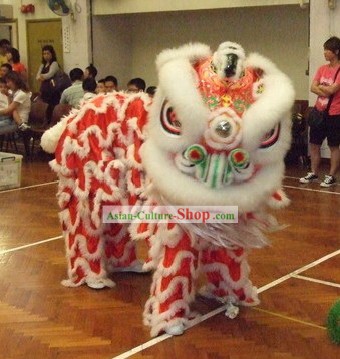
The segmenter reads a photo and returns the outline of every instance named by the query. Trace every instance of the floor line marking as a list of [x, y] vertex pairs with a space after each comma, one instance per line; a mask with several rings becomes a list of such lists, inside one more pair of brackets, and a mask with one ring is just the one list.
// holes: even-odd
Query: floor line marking
[[[290, 179], [294, 179], [298, 180], [302, 177], [287, 176], [284, 176], [284, 178]], [[322, 178], [321, 180], [316, 181], [313, 183], [320, 183], [322, 182]], [[340, 184], [338, 183], [337, 182], [335, 186], [339, 186]], [[304, 185], [309, 185], [307, 184], [306, 184]]]
[[50, 238], [44, 240], [29, 244], [20, 246], [18, 247], [13, 248], [4, 250], [0, 250], [0, 255], [6, 254], [7, 253], [16, 251], [27, 248], [35, 246], [49, 242], [57, 240], [63, 238], [62, 236], [59, 236]]
[[262, 287], [258, 289], [258, 293], [260, 293], [281, 283], [291, 278], [295, 275], [297, 275], [331, 258], [335, 256], [340, 254], [340, 249], [316, 260], [315, 261], [308, 264], [303, 267], [296, 270]]
[[301, 177], [288, 176], [284, 176], [284, 178], [293, 179], [297, 179], [297, 180]]
[[329, 191], [319, 190], [308, 188], [292, 186], [287, 185], [283, 185], [284, 188], [296, 189], [306, 191], [316, 192], [321, 193], [332, 194], [336, 195], [340, 195], [340, 192], [335, 192]]
[[261, 312], [274, 316], [287, 320], [288, 320], [302, 324], [316, 328], [325, 330], [328, 328], [319, 325], [301, 320], [291, 317], [277, 313], [259, 308], [255, 307], [252, 307], [250, 308], [256, 311]]
[[[316, 260], [270, 283], [258, 289], [258, 293], [263, 292], [291, 278], [295, 275], [315, 266], [339, 254], [340, 254], [340, 249]], [[140, 352], [145, 349], [157, 344], [163, 341], [172, 337], [172, 335], [164, 334], [159, 336], [128, 351], [112, 358], [113, 359], [125, 359], [135, 354]], [[206, 320], [226, 310], [228, 305], [224, 305], [208, 313], [197, 318], [190, 323], [189, 328], [201, 323]], [[313, 324], [308, 323], [308, 325], [313, 325]], [[318, 327], [323, 329], [323, 327]]]
[[12, 192], [17, 191], [28, 189], [40, 187], [58, 183], [58, 180], [52, 182], [50, 182], [34, 185], [23, 187], [16, 188], [2, 191], [0, 191], [0, 194]]
[[144, 343], [139, 346], [132, 349], [113, 358], [114, 359], [124, 359], [129, 357], [142, 351], [159, 343], [163, 341], [172, 337], [173, 336], [168, 334], [164, 334], [160, 336], [159, 336]]
[[313, 282], [320, 284], [321, 284], [338, 288], [340, 288], [340, 284], [335, 283], [333, 282], [325, 281], [310, 277], [298, 275], [293, 275], [292, 278], [300, 279], [303, 280]]

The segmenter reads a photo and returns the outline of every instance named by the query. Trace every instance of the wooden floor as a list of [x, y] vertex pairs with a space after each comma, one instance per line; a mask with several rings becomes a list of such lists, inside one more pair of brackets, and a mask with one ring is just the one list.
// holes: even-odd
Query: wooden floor
[[[289, 168], [284, 184], [292, 203], [290, 207], [277, 213], [280, 222], [289, 225], [283, 231], [269, 235], [273, 246], [260, 250], [254, 250], [250, 256], [252, 282], [259, 287], [261, 304], [254, 308], [241, 308], [239, 317], [233, 320], [227, 319], [222, 308], [215, 302], [197, 298], [194, 308], [202, 313], [201, 320], [179, 337], [161, 336], [150, 342], [149, 331], [142, 324], [142, 310], [147, 298], [151, 279], [151, 274], [116, 274], [113, 278], [117, 284], [116, 288], [97, 291], [84, 287], [71, 289], [60, 286], [60, 281], [65, 278], [64, 246], [58, 221], [55, 195], [57, 187], [56, 178], [49, 170], [46, 157], [42, 159], [38, 157], [32, 162], [24, 162], [22, 172], [22, 188], [0, 192], [0, 358], [10, 359], [15, 358], [36, 359], [45, 358], [76, 359], [80, 358], [105, 359], [130, 357], [148, 359], [154, 358], [237, 359], [340, 359], [340, 347], [330, 343], [324, 323], [329, 309], [340, 296], [340, 185], [328, 190], [322, 189], [316, 184], [309, 186], [299, 185], [297, 178], [305, 171], [300, 168]], [[141, 243], [141, 256], [146, 253]]]

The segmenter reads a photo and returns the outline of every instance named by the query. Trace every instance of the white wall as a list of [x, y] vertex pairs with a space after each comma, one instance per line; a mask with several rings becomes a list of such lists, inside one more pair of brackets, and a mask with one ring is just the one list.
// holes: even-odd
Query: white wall
[[132, 40], [133, 34], [131, 27], [131, 18], [128, 16], [119, 16], [95, 16], [93, 19], [93, 46], [94, 64], [98, 70], [98, 79], [105, 77], [108, 75], [113, 75], [117, 77], [119, 84], [119, 88], [124, 88], [131, 75], [132, 60], [133, 54]]
[[[308, 9], [303, 10], [297, 5], [252, 7], [233, 9], [147, 13], [107, 16], [94, 16], [93, 21], [94, 64], [100, 69], [99, 76], [114, 74], [119, 78], [122, 88], [131, 77], [139, 76], [144, 77], [149, 84], [154, 84], [156, 80], [154, 60], [158, 52], [167, 47], [180, 45], [189, 41], [199, 41], [207, 43], [214, 49], [219, 43], [228, 39], [240, 42], [247, 51], [258, 51], [274, 60], [294, 81], [298, 98], [308, 98], [308, 81], [304, 74], [307, 67]], [[70, 27], [70, 50], [64, 53], [64, 66], [67, 71], [74, 67], [86, 67], [91, 61], [91, 55], [89, 0], [77, 0], [82, 9], [75, 22], [69, 17], [63, 19], [63, 28]], [[101, 6], [103, 11], [108, 6], [130, 6], [130, 13], [133, 9], [141, 11], [151, 7], [155, 10], [168, 6], [172, 9], [179, 8], [211, 7], [246, 6], [257, 3], [301, 3], [297, 0], [254, 0], [213, 0], [207, 1], [199, 0], [174, 1], [144, 0], [141, 8], [142, 1], [130, 0], [93, 0], [93, 8]], [[26, 19], [48, 19], [58, 17], [48, 8], [45, 0], [31, 0], [36, 9], [35, 14], [21, 14], [20, 10], [21, 0], [6, 1], [0, 0], [4, 4], [13, 3], [14, 18], [18, 19], [19, 49], [23, 62], [27, 64]], [[325, 0], [311, 0], [321, 2]]]
[[[0, 0], [0, 4], [8, 4], [13, 6], [13, 18], [17, 20], [18, 32], [18, 48], [21, 57], [21, 61], [27, 65], [27, 45], [26, 24], [26, 20], [36, 20], [57, 18], [58, 16], [53, 13], [47, 6], [46, 1], [38, 0], [23, 1], [19, 0], [12, 0], [8, 1], [4, 0]], [[26, 4], [30, 3], [35, 5], [35, 14], [22, 14], [20, 11], [21, 3]]]
[[[79, 8], [78, 10], [74, 7], [72, 16], [62, 17], [63, 37], [64, 55], [63, 53], [64, 65], [64, 69], [68, 72], [73, 68], [78, 67], [84, 70], [91, 62], [92, 58], [91, 39], [90, 0], [78, 0]], [[64, 35], [68, 33], [69, 35], [69, 46], [67, 46], [67, 40]], [[72, 0], [71, 4], [75, 3]]]
[[203, 42], [211, 46], [213, 50], [222, 42], [228, 40], [239, 42], [247, 52], [256, 51], [270, 58], [285, 72], [292, 78], [296, 89], [298, 99], [308, 99], [308, 76], [304, 73], [308, 67], [308, 9], [301, 9], [298, 5], [290, 6], [257, 7], [238, 9], [229, 9], [196, 11], [166, 12], [126, 15], [96, 16], [93, 27], [95, 43], [94, 51], [95, 63], [104, 75], [112, 73], [118, 77], [122, 85], [125, 85], [128, 79], [134, 77], [143, 77], [149, 85], [157, 84], [157, 80], [154, 63], [155, 57], [162, 49], [181, 45], [190, 41], [198, 41]]
[[[75, 22], [70, 16], [62, 17], [63, 28], [68, 26], [70, 30], [70, 51], [64, 52], [64, 67], [67, 72], [74, 67], [79, 67], [83, 69], [90, 63], [91, 57], [90, 35], [89, 0], [78, 0], [78, 4], [80, 5], [80, 13], [75, 12]], [[14, 0], [8, 1], [4, 0], [0, 0], [0, 4], [8, 4], [13, 5], [13, 18], [17, 20], [18, 32], [18, 49], [20, 53], [22, 62], [27, 65], [27, 45], [26, 22], [28, 20], [46, 20], [60, 17], [56, 15], [48, 8], [46, 0], [29, 0], [31, 1]], [[35, 5], [35, 13], [31, 14], [22, 14], [20, 8], [22, 3], [26, 4], [30, 3]], [[73, 5], [75, 0], [70, 0]]]
[[299, 4], [309, 3], [309, 0], [208, 0], [171, 0], [173, 1], [158, 0], [93, 0], [93, 10], [95, 15], [121, 14], [138, 13], [150, 12], [173, 11], [196, 10], [207, 9], [228, 8], [237, 7], [260, 6]]

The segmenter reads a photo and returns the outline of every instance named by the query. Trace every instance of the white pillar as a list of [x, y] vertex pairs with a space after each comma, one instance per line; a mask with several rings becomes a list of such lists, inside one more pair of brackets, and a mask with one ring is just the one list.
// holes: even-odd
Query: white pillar
[[[92, 60], [91, 37], [91, 25], [90, 2], [89, 0], [79, 0], [77, 1], [71, 0], [73, 11], [73, 15], [67, 16], [62, 18], [63, 40], [63, 49], [64, 69], [67, 73], [73, 68], [78, 67], [84, 70], [89, 65]], [[78, 7], [74, 5], [78, 3]]]

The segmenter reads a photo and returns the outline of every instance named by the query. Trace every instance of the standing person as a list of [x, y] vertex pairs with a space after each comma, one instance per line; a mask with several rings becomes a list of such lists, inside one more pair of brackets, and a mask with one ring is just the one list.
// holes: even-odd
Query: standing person
[[45, 45], [42, 49], [42, 63], [39, 68], [36, 78], [40, 83], [40, 89], [41, 99], [45, 102], [49, 104], [47, 111], [47, 117], [51, 118], [54, 106], [59, 103], [61, 94], [54, 89], [51, 81], [58, 71], [59, 67], [57, 60], [56, 54], [53, 46], [49, 45]]
[[327, 115], [321, 125], [316, 128], [310, 127], [310, 139], [311, 171], [304, 177], [300, 178], [300, 183], [308, 183], [318, 179], [319, 173], [319, 168], [321, 157], [320, 149], [323, 141], [326, 137], [331, 154], [330, 163], [330, 170], [320, 185], [322, 187], [329, 187], [337, 183], [335, 176], [339, 166], [340, 156], [339, 146], [340, 144], [340, 71], [338, 71], [340, 67], [340, 39], [337, 37], [332, 37], [324, 43], [324, 57], [329, 63], [320, 67], [317, 71], [311, 86], [311, 91], [318, 96], [315, 105], [318, 110], [326, 110], [329, 99], [332, 97], [331, 104]]
[[84, 72], [84, 79], [91, 78], [95, 79], [95, 76], [96, 78], [98, 72], [97, 71], [96, 67], [91, 64], [87, 67], [86, 68]]
[[12, 100], [6, 108], [0, 109], [0, 116], [12, 116], [14, 120], [18, 126], [19, 130], [24, 131], [30, 128], [27, 124], [30, 110], [31, 106], [31, 99], [30, 101], [31, 93], [26, 84], [18, 73], [11, 71], [6, 77], [6, 82], [7, 86], [12, 92]]
[[19, 51], [15, 48], [9, 48], [6, 53], [7, 60], [10, 65], [12, 66], [12, 70], [20, 74], [22, 78], [26, 83], [27, 80], [27, 72], [26, 68], [24, 64], [20, 62], [20, 56]]
[[5, 39], [1, 39], [0, 42], [0, 66], [8, 62], [6, 55], [7, 49], [12, 46], [11, 45], [9, 41], [10, 40]]

